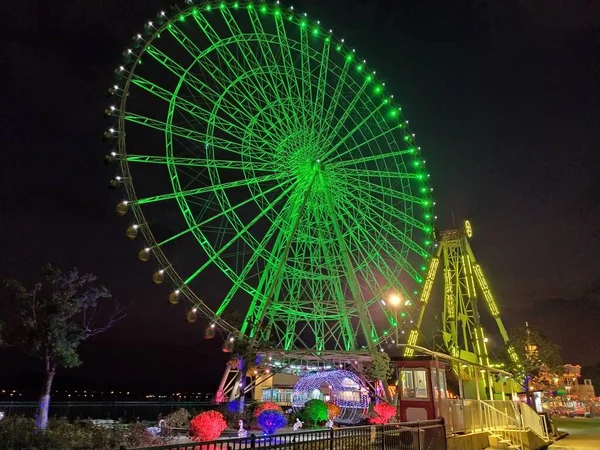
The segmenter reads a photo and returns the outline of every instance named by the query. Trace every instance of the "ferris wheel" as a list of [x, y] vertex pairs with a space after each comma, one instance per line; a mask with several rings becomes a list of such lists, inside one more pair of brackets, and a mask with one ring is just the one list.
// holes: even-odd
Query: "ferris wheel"
[[[123, 62], [115, 71], [117, 79], [110, 91], [114, 98], [106, 113], [113, 121], [104, 136], [115, 144], [109, 159], [119, 162], [119, 173], [111, 183], [125, 189], [117, 208], [118, 215], [131, 215], [127, 236], [144, 240], [138, 258], [156, 263], [155, 283], [172, 282], [169, 302], [187, 304], [187, 319], [193, 323], [199, 316], [208, 319], [205, 337], [213, 338], [217, 329], [226, 331], [225, 350], [238, 338], [268, 341], [282, 350], [353, 351], [363, 348], [373, 351], [410, 329], [415, 306], [411, 302], [421, 288], [433, 244], [433, 204], [425, 164], [399, 105], [372, 68], [329, 29], [291, 7], [255, 1], [188, 2], [152, 17], [123, 54]], [[243, 312], [240, 321], [231, 320], [233, 311]]]

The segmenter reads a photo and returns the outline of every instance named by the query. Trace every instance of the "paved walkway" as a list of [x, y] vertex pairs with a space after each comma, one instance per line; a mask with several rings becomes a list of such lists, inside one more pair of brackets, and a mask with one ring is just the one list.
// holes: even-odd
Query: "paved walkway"
[[554, 421], [560, 431], [566, 431], [569, 436], [556, 442], [550, 446], [548, 450], [600, 450], [600, 418], [587, 419], [581, 418], [574, 418], [572, 419], [555, 419]]

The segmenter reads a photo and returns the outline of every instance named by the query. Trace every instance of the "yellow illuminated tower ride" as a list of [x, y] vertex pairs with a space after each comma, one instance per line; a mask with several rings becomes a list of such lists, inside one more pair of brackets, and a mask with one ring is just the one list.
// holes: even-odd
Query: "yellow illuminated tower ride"
[[[437, 233], [437, 249], [430, 263], [426, 278], [419, 298], [420, 312], [414, 329], [409, 333], [408, 345], [417, 345], [420, 329], [440, 265], [444, 280], [444, 303], [442, 319], [443, 340], [446, 351], [451, 355], [468, 361], [486, 366], [490, 366], [486, 336], [480, 320], [481, 297], [483, 299], [489, 312], [495, 320], [507, 350], [510, 360], [517, 363], [518, 357], [511, 343], [500, 316], [499, 310], [480, 266], [477, 262], [469, 242], [473, 232], [470, 222], [465, 220], [463, 228], [453, 228]], [[415, 350], [407, 346], [404, 356], [412, 356]]]

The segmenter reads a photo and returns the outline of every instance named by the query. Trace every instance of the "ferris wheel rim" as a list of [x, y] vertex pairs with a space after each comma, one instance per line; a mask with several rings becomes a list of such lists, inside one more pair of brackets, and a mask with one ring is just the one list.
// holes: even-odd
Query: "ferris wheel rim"
[[[215, 314], [214, 310], [199, 297], [194, 290], [188, 288], [177, 270], [167, 270], [170, 266], [169, 259], [157, 242], [149, 226], [142, 226], [140, 230], [150, 247], [153, 254], [175, 286], [179, 286], [179, 291], [212, 322], [229, 332], [238, 336], [242, 334], [238, 329]], [[147, 224], [146, 219], [141, 207], [136, 203], [138, 198], [132, 181], [129, 165], [127, 161], [127, 145], [125, 135], [125, 115], [128, 95], [132, 78], [138, 64], [137, 60], [131, 68], [127, 77], [121, 101], [119, 120], [119, 133], [118, 144], [121, 169], [124, 176], [127, 195], [134, 217], [139, 224]], [[161, 27], [155, 31], [145, 44], [136, 59], [140, 59], [144, 54], [149, 46], [156, 38], [160, 31], [166, 29], [169, 23], [174, 22], [176, 18], [172, 17], [167, 19]], [[233, 5], [240, 2], [226, 2]], [[207, 5], [215, 5], [218, 3], [212, 2]], [[246, 4], [252, 4], [251, 0]], [[218, 4], [223, 5], [224, 1]], [[195, 7], [190, 6], [189, 10]]]

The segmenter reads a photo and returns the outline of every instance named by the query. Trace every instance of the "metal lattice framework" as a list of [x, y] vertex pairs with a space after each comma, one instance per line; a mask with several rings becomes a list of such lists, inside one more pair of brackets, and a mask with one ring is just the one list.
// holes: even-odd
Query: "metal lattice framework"
[[[455, 228], [439, 232], [437, 237], [438, 243], [437, 250], [431, 260], [419, 301], [421, 308], [415, 328], [409, 333], [408, 344], [413, 346], [417, 343], [419, 332], [440, 264], [443, 268], [443, 278], [444, 303], [442, 318], [443, 340], [446, 351], [452, 356], [490, 367], [490, 361], [485, 333], [480, 318], [479, 299], [482, 295], [489, 312], [494, 319], [506, 348], [509, 358], [513, 362], [518, 363], [518, 357], [507, 333], [501, 318], [499, 309], [480, 266], [476, 260], [469, 241], [472, 236], [472, 227], [470, 221], [465, 221], [463, 228]], [[405, 356], [413, 356], [414, 350], [408, 347], [405, 351]]]
[[[112, 183], [126, 187], [126, 198], [116, 207], [119, 214], [133, 213], [134, 220], [127, 232], [131, 238], [141, 233], [146, 241], [138, 256], [143, 262], [153, 258], [159, 266], [153, 280], [159, 284], [167, 276], [173, 283], [172, 304], [185, 297], [192, 305], [187, 318], [193, 322], [199, 313], [209, 318], [212, 328], [226, 329], [232, 342], [237, 336], [269, 341], [285, 351], [301, 349], [353, 351], [365, 347], [370, 350], [391, 339], [391, 332], [410, 320], [411, 300], [422, 282], [433, 241], [433, 204], [424, 163], [400, 108], [373, 70], [339, 39], [315, 21], [277, 3], [237, 2], [190, 2], [157, 15], [124, 53], [124, 63], [116, 71], [118, 81], [111, 90], [117, 100], [106, 112], [116, 123], [104, 135], [117, 143], [111, 158], [119, 161], [121, 173]], [[206, 293], [207, 275], [216, 268], [231, 287], [218, 299]], [[229, 311], [242, 308], [246, 314], [239, 327], [226, 318]], [[392, 292], [403, 299], [400, 313], [384, 300]], [[168, 231], [158, 225], [161, 221], [168, 221]]]

